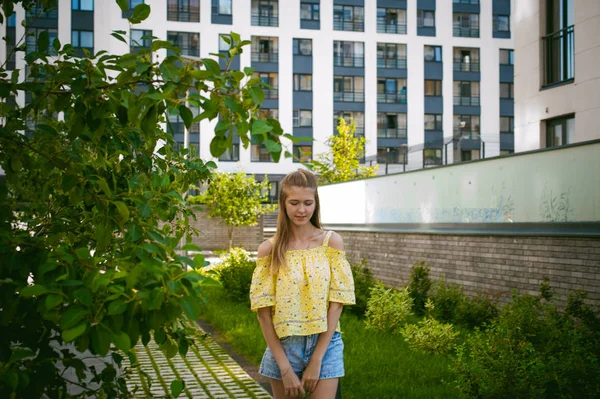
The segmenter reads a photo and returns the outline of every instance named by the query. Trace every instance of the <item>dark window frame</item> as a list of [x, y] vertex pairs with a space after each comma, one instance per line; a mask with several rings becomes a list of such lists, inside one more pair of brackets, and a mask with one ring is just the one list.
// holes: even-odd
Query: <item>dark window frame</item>
[[[350, 5], [334, 4], [333, 9], [333, 31], [345, 31], [364, 32], [365, 23], [364, 12], [364, 6]], [[347, 19], [345, 9], [352, 9], [352, 19]], [[362, 18], [357, 18], [356, 16], [357, 14], [355, 10], [359, 10], [357, 9], [362, 9]], [[342, 19], [340, 19], [336, 16], [340, 15], [339, 11], [340, 7], [342, 11]]]
[[[407, 45], [403, 43], [389, 43], [377, 42], [377, 67], [380, 68], [407, 69]], [[400, 49], [404, 46], [404, 55], [400, 55]], [[391, 58], [389, 49], [391, 49], [394, 48], [393, 55]], [[380, 47], [382, 47], [383, 56], [380, 56]]]
[[[554, 147], [558, 147], [570, 144], [569, 139], [569, 121], [573, 121], [575, 124], [575, 114], [571, 114], [562, 116], [545, 120], [546, 132], [546, 148]], [[554, 140], [556, 136], [553, 131], [551, 132], [550, 128], [554, 129], [558, 126], [560, 126], [562, 131], [561, 134], [561, 143], [557, 144]]]
[[[312, 39], [297, 38], [293, 38], [293, 55], [306, 56], [312, 56]], [[308, 53], [302, 53], [301, 51], [302, 47], [302, 43], [306, 43], [305, 42], [310, 44], [310, 52]]]
[[[510, 25], [510, 15], [500, 14], [494, 14], [493, 17], [493, 31], [496, 32], [511, 32]], [[506, 29], [499, 29], [500, 25], [500, 18], [506, 18]]]
[[71, 9], [74, 11], [89, 12], [93, 12], [95, 8], [94, 0], [91, 0], [92, 8], [90, 9], [82, 9], [81, 6], [81, 0], [72, 0], [71, 3]]
[[[381, 7], [377, 7], [377, 33], [405, 34], [407, 33], [407, 10], [403, 8]], [[399, 20], [400, 15], [403, 10], [404, 12], [404, 21]], [[389, 15], [395, 13], [396, 15], [396, 20], [389, 18]], [[390, 23], [390, 21], [395, 21], [394, 23]]]
[[[200, 23], [200, 0], [167, 0], [167, 21], [178, 22], [187, 22]], [[192, 11], [195, 6], [198, 11]]]
[[[311, 144], [293, 144], [293, 163], [310, 162], [312, 162], [313, 158], [313, 145]], [[301, 148], [310, 148], [310, 151], [301, 153]], [[303, 154], [306, 155], [306, 154], [310, 154], [308, 159], [303, 159]]]
[[[509, 99], [514, 100], [514, 83], [508, 82], [500, 82], [499, 87], [500, 98], [503, 99]], [[508, 87], [508, 96], [503, 96], [503, 91], [502, 89], [503, 85]]]
[[[499, 59], [500, 65], [509, 65], [514, 66], [514, 50], [512, 49], [499, 49]], [[502, 57], [503, 52], [507, 52], [506, 56], [508, 61], [508, 63], [503, 63], [503, 55]]]
[[[424, 82], [424, 96], [428, 97], [435, 96], [442, 96], [442, 80], [436, 79], [425, 79]], [[432, 81], [433, 83], [433, 89], [434, 94], [427, 94], [427, 85], [429, 81], [430, 85]]]
[[[424, 45], [424, 62], [431, 62], [442, 63], [443, 59], [442, 46], [434, 45]], [[429, 48], [433, 49], [433, 59], [427, 59], [426, 56], [426, 52], [427, 48]]]
[[[313, 125], [313, 114], [312, 109], [293, 109], [293, 121], [292, 119], [293, 125], [293, 127], [312, 127]], [[309, 112], [310, 114], [310, 123], [308, 124], [304, 124], [302, 123], [303, 119], [301, 115], [302, 112]], [[297, 111], [298, 114], [296, 118], [294, 115]], [[304, 122], [306, 119], [305, 117]]]
[[231, 148], [228, 148], [225, 153], [224, 153], [217, 159], [221, 162], [238, 162], [240, 159], [240, 144], [238, 143], [233, 143]]
[[220, 12], [224, 8], [220, 7], [221, 0], [217, 0], [217, 4], [212, 6], [212, 15], [223, 16], [231, 16], [233, 15], [232, 4], [232, 0], [223, 0], [229, 3], [229, 8], [227, 8], [231, 11], [228, 13]]
[[[187, 55], [193, 57], [200, 57], [200, 32], [178, 31], [167, 31], [167, 40], [173, 44], [181, 49], [181, 55]], [[187, 38], [187, 42], [191, 44], [192, 42], [192, 36], [197, 35], [197, 47], [189, 47], [191, 46], [184, 47], [178, 44], [180, 37], [183, 38]], [[177, 41], [173, 41], [172, 38], [177, 36]], [[192, 51], [198, 49], [192, 55]], [[185, 42], [186, 40], [182, 40]]]
[[[435, 14], [435, 10], [424, 10], [420, 9], [418, 10], [417, 11], [417, 27], [422, 28], [434, 28], [436, 27]], [[431, 13], [433, 17], [432, 20], [433, 20], [433, 24], [431, 25], [427, 25], [423, 22], [426, 20], [425, 14], [428, 14], [426, 13]]]
[[[442, 131], [443, 129], [443, 114], [424, 114], [424, 131]], [[433, 122], [429, 122], [433, 124], [433, 128], [429, 129], [427, 128], [428, 124], [427, 117], [433, 117]]]
[[[293, 87], [294, 91], [303, 92], [311, 92], [313, 91], [312, 80], [312, 74], [306, 74], [297, 73], [293, 74]], [[306, 77], [310, 77], [310, 88], [308, 89], [302, 88], [302, 78], [306, 79]]]
[[[303, 21], [320, 21], [320, 4], [316, 3], [312, 3], [300, 2], [300, 20]], [[303, 6], [307, 6], [308, 10], [307, 11], [311, 13], [311, 18], [303, 18]], [[316, 13], [316, 18], [315, 16]]]

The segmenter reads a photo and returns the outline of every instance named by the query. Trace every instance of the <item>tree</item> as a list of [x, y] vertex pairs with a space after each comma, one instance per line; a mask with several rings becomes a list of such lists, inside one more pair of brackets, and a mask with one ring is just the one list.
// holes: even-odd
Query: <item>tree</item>
[[[136, 54], [112, 55], [102, 51], [80, 57], [70, 44], [62, 45], [57, 38], [51, 43], [45, 30], [37, 38], [37, 49], [24, 55], [29, 74], [25, 81], [23, 71], [6, 71], [6, 62], [0, 70], [0, 166], [6, 176], [0, 187], [0, 397], [53, 398], [64, 397], [69, 385], [55, 364], [77, 371], [75, 383], [90, 397], [117, 397], [127, 395], [127, 386], [117, 371], [124, 353], [135, 364], [136, 360], [131, 348], [141, 339], [145, 345], [152, 336], [169, 357], [186, 352], [191, 340], [186, 320], [195, 320], [200, 310], [201, 274], [196, 270], [205, 264], [201, 254], [192, 260], [178, 254], [178, 242], [190, 242], [194, 231], [187, 222], [193, 215], [185, 198], [188, 187], [207, 181], [216, 165], [194, 157], [188, 150], [176, 150], [172, 136], [165, 132], [166, 112], [179, 114], [187, 127], [202, 120], [220, 118], [210, 148], [214, 157], [223, 153], [231, 143], [234, 129], [246, 148], [252, 138], [266, 145], [276, 161], [280, 156], [283, 133], [277, 120], [258, 118], [258, 110], [264, 96], [259, 79], [251, 79], [252, 69], [222, 71], [215, 60], [188, 61], [180, 56], [180, 49], [165, 41], [154, 40], [151, 48]], [[3, 16], [11, 16], [17, 3], [28, 9], [39, 3], [47, 10], [56, 5], [56, 0], [3, 0]], [[96, 356], [111, 356], [104, 369], [87, 367], [76, 354], [88, 350]], [[242, 53], [248, 42], [231, 32], [229, 58]], [[151, 8], [146, 4], [136, 6], [129, 20], [132, 25], [147, 19]], [[13, 99], [28, 93], [30, 101], [21, 107]], [[158, 62], [151, 55], [168, 50], [173, 53]], [[124, 30], [111, 33], [116, 39], [127, 43]], [[21, 55], [26, 49], [24, 37], [17, 42], [16, 49]], [[185, 104], [201, 108], [196, 118]], [[124, 13], [129, 2], [116, 0]], [[199, 249], [188, 244], [179, 249]]]
[[253, 176], [248, 176], [242, 171], [236, 173], [216, 172], [211, 178], [206, 191], [200, 196], [199, 201], [206, 204], [209, 218], [220, 217], [228, 227], [229, 248], [232, 248], [234, 228], [240, 226], [252, 226], [257, 224], [257, 219], [262, 215], [274, 211], [276, 206], [262, 204], [268, 198], [267, 194], [270, 188], [270, 182], [266, 179], [258, 183]]
[[360, 159], [364, 156], [365, 150], [364, 150], [366, 141], [364, 136], [358, 137], [355, 136], [356, 124], [353, 118], [349, 125], [344, 118], [339, 118], [339, 122], [337, 127], [338, 135], [334, 135], [329, 137], [326, 143], [332, 150], [328, 153], [320, 154], [317, 161], [313, 162], [314, 171], [318, 173], [320, 180], [325, 183], [329, 183], [340, 182], [375, 176], [375, 172], [378, 168], [378, 164], [372, 167], [360, 166]]

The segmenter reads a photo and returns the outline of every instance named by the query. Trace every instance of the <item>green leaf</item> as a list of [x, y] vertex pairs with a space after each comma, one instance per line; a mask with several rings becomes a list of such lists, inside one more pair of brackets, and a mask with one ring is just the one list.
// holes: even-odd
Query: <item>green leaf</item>
[[200, 254], [198, 254], [194, 256], [194, 261], [196, 265], [196, 268], [200, 268], [204, 267], [205, 258], [204, 255]]
[[59, 134], [58, 133], [52, 126], [44, 124], [39, 124], [36, 126], [39, 131], [49, 134], [55, 137]]
[[197, 251], [199, 252], [203, 250], [198, 246], [194, 244], [186, 244], [180, 248], [182, 249], [180, 250], [187, 251]]
[[129, 220], [130, 214], [129, 210], [127, 206], [124, 202], [118, 201], [114, 202], [119, 214], [123, 220], [125, 222]]
[[166, 335], [163, 329], [162, 328], [158, 328], [160, 329], [155, 330], [154, 335], [154, 339], [157, 344], [163, 344], [166, 340]]
[[127, 309], [127, 304], [126, 304], [124, 299], [120, 298], [119, 299], [112, 301], [108, 306], [108, 315], [115, 315], [120, 314], [126, 311]]
[[271, 153], [281, 152], [282, 149], [281, 144], [269, 139], [265, 140], [265, 145], [267, 149], [268, 152]]
[[272, 126], [269, 125], [267, 121], [260, 119], [256, 120], [252, 123], [251, 131], [251, 136], [258, 135], [262, 135], [272, 130]]
[[31, 350], [26, 348], [12, 347], [10, 348], [12, 352], [10, 358], [8, 362], [8, 365], [18, 362], [23, 359], [30, 357], [34, 357], [35, 353]]
[[126, 0], [116, 0], [116, 1], [120, 8], [123, 13], [125, 13], [127, 12], [129, 7], [128, 5], [128, 1]]
[[180, 105], [178, 109], [181, 117], [183, 121], [186, 128], [189, 129], [191, 128], [193, 118], [193, 114], [191, 110], [187, 107], [184, 105]]
[[148, 108], [143, 117], [141, 122], [141, 126], [142, 130], [146, 133], [153, 133], [156, 131], [157, 117], [156, 106], [153, 105]]
[[91, 336], [92, 349], [98, 354], [104, 356], [106, 355], [110, 347], [111, 337], [109, 330], [101, 324], [94, 326], [93, 328]]
[[130, 350], [131, 348], [131, 342], [129, 336], [123, 331], [116, 331], [111, 334], [112, 338], [113, 341], [116, 347], [121, 350], [126, 352]]
[[49, 46], [49, 37], [48, 32], [47, 30], [43, 30], [39, 35], [37, 40], [38, 50], [40, 52], [45, 52], [48, 50]]
[[138, 241], [142, 236], [142, 229], [139, 225], [131, 223], [130, 223], [126, 225], [127, 232], [126, 234], [126, 238], [130, 241]]
[[224, 100], [224, 104], [233, 112], [238, 114], [242, 114], [243, 110], [242, 106], [233, 98], [229, 97]]
[[261, 105], [263, 103], [264, 99], [264, 91], [259, 87], [249, 87], [248, 90], [253, 100], [257, 105]]
[[183, 391], [185, 387], [185, 382], [181, 380], [175, 380], [171, 382], [170, 387], [171, 393], [173, 397], [177, 398]]
[[74, 340], [85, 332], [89, 324], [85, 322], [81, 322], [83, 323], [80, 323], [74, 327], [69, 329], [63, 330], [62, 335], [64, 341], [68, 343]]
[[215, 74], [220, 74], [220, 67], [218, 63], [214, 60], [209, 58], [202, 58], [202, 61], [206, 69], [207, 70], [214, 73]]
[[27, 298], [29, 297], [36, 296], [40, 296], [46, 294], [50, 291], [45, 287], [41, 285], [37, 284], [26, 287], [20, 291], [20, 296]]
[[111, 197], [112, 197], [112, 193], [105, 179], [103, 178], [99, 178], [97, 181], [97, 183], [100, 188], [105, 194], [106, 196]]
[[60, 325], [63, 330], [72, 328], [76, 325], [88, 314], [88, 310], [82, 307], [78, 306], [71, 306], [63, 313]]
[[228, 146], [228, 142], [226, 138], [222, 136], [217, 136], [216, 134], [211, 141], [210, 146], [211, 155], [215, 157], [218, 157], [222, 155], [227, 150]]
[[63, 297], [59, 295], [55, 294], [51, 294], [47, 296], [46, 295], [45, 306], [46, 304], [46, 309], [50, 310], [57, 306], [63, 302]]
[[150, 14], [151, 10], [150, 6], [144, 3], [141, 3], [136, 6], [133, 10], [133, 14], [130, 20], [133, 23], [139, 23], [147, 19]]
[[181, 299], [181, 304], [184, 311], [189, 318], [194, 321], [197, 319], [199, 314], [201, 310], [201, 305], [195, 297], [186, 296]]
[[73, 294], [75, 298], [76, 299], [83, 304], [88, 307], [92, 307], [93, 300], [92, 293], [90, 289], [86, 287], [82, 287], [78, 289], [73, 293]]
[[128, 44], [125, 38], [121, 35], [114, 32], [110, 34], [117, 39], [122, 42], [126, 44]]
[[58, 52], [60, 50], [61, 44], [59, 39], [57, 38], [56, 37], [53, 41], [53, 48]]

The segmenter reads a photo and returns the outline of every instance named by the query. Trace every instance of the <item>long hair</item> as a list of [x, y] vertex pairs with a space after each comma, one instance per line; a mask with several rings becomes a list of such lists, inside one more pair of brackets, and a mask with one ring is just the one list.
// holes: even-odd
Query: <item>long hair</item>
[[298, 169], [296, 172], [292, 172], [285, 176], [281, 183], [278, 202], [279, 208], [276, 233], [274, 239], [274, 244], [272, 250], [271, 265], [274, 275], [278, 272], [280, 267], [286, 264], [286, 259], [285, 255], [290, 237], [290, 226], [291, 222], [287, 214], [285, 203], [288, 195], [288, 189], [292, 187], [296, 187], [314, 189], [315, 203], [315, 209], [310, 221], [313, 226], [320, 229], [321, 228], [320, 215], [320, 204], [317, 187], [318, 187], [316, 176], [310, 171], [303, 169]]

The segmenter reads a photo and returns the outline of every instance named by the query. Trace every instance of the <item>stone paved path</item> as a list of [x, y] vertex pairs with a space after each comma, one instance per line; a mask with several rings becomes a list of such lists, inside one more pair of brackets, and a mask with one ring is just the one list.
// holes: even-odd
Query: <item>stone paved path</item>
[[[131, 389], [136, 385], [142, 388], [136, 393], [135, 398], [170, 398], [170, 385], [173, 380], [178, 379], [185, 381], [185, 389], [178, 398], [210, 399], [233, 398], [245, 399], [249, 398], [266, 399], [272, 397], [255, 381], [209, 336], [205, 338], [198, 338], [194, 345], [190, 347], [186, 357], [182, 357], [178, 354], [169, 360], [152, 340], [146, 348], [140, 343], [134, 349], [138, 358], [139, 367], [134, 369], [132, 379], [127, 382]], [[131, 367], [125, 359], [125, 367]], [[199, 328], [199, 336], [204, 333]]]

